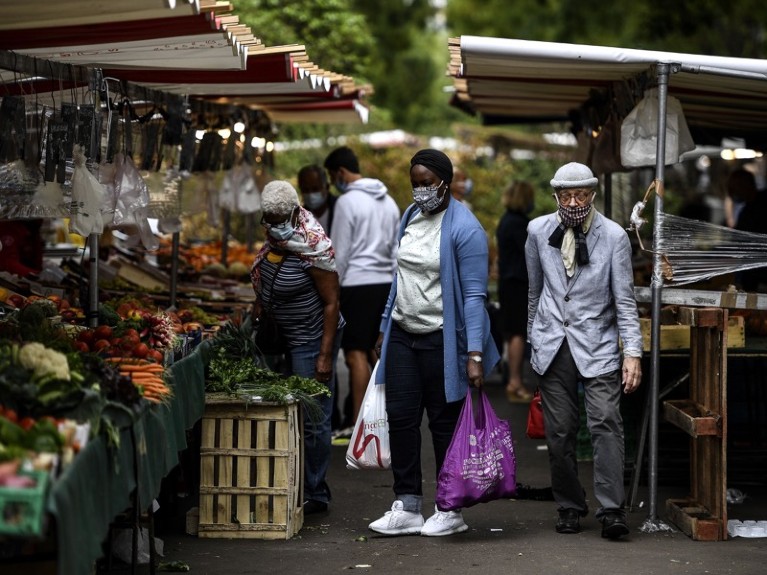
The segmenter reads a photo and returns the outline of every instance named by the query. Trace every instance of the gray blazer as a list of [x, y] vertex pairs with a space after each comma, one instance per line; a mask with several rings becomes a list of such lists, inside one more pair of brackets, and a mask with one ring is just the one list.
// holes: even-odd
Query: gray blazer
[[535, 218], [529, 225], [526, 246], [526, 258], [529, 280], [528, 317], [528, 339], [532, 348], [532, 367], [539, 375], [545, 373], [566, 337], [578, 370], [583, 377], [595, 377], [620, 369], [622, 364], [619, 347], [619, 335], [623, 343], [624, 355], [638, 357], [642, 355], [642, 340], [634, 291], [631, 248], [627, 233], [616, 223], [597, 212], [586, 236], [590, 263], [584, 266], [577, 265], [574, 276], [568, 280], [559, 249], [549, 245], [548, 238], [557, 226], [556, 213]]

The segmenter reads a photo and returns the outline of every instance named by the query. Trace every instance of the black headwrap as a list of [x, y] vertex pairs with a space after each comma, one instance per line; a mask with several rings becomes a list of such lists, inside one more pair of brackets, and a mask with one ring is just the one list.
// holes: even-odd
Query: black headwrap
[[447, 155], [440, 151], [433, 149], [424, 149], [417, 152], [410, 161], [411, 168], [415, 165], [421, 165], [427, 168], [431, 171], [447, 184], [451, 184], [453, 177], [453, 166], [451, 161]]

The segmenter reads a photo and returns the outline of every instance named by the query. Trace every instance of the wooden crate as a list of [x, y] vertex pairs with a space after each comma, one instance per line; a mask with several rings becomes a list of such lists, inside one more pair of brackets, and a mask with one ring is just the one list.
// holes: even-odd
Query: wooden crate
[[[686, 349], [690, 349], [690, 326], [677, 324], [671, 325], [661, 325], [660, 340], [660, 350]], [[727, 348], [736, 348], [745, 347], [745, 324], [743, 316], [730, 316], [728, 320], [728, 327]], [[648, 318], [640, 318], [640, 324], [643, 340], [643, 345], [644, 351], [650, 351], [651, 333], [651, 320]]]
[[298, 404], [245, 403], [227, 396], [209, 394], [206, 398], [206, 405], [202, 421], [200, 495], [198, 537], [210, 538], [289, 539], [299, 531], [303, 524], [303, 466], [302, 425]]

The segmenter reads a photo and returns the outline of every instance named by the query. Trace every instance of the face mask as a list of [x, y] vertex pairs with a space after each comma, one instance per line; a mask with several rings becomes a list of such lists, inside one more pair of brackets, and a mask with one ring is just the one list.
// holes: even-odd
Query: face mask
[[439, 196], [439, 190], [442, 185], [442, 181], [438, 186], [426, 186], [413, 188], [413, 200], [422, 212], [432, 212], [435, 210], [441, 205], [443, 198]]
[[472, 193], [473, 189], [473, 180], [469, 179], [466, 179], [464, 183], [465, 188], [464, 189], [464, 197], [467, 197]]
[[291, 238], [295, 233], [295, 229], [290, 223], [286, 223], [278, 226], [274, 226], [268, 229], [269, 235], [273, 238], [280, 241], [285, 241]]
[[348, 188], [348, 183], [342, 179], [337, 179], [334, 183], [335, 186], [338, 191], [338, 192], [342, 194], [346, 192]]
[[323, 192], [310, 192], [303, 195], [304, 202], [304, 206], [309, 210], [313, 210], [317, 209], [321, 207], [325, 204], [325, 198]]
[[573, 227], [582, 224], [587, 217], [593, 205], [589, 204], [584, 206], [567, 206], [559, 205], [559, 213], [564, 225], [568, 227]]

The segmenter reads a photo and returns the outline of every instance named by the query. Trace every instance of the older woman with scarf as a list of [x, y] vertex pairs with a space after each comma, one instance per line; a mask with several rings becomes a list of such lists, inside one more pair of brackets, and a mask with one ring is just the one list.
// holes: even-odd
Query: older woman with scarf
[[[288, 344], [286, 373], [315, 379], [331, 389], [344, 321], [339, 312], [339, 285], [331, 242], [312, 214], [300, 206], [297, 192], [289, 182], [273, 181], [265, 186], [262, 193], [263, 225], [267, 231], [265, 244], [256, 257], [250, 274], [257, 298], [253, 313], [258, 318], [264, 309], [268, 309]], [[305, 419], [304, 514], [327, 511], [331, 495], [326, 479], [331, 453], [331, 418], [333, 398], [324, 396], [320, 400], [323, 414], [320, 421]]]
[[460, 511], [442, 511], [435, 506], [435, 512], [425, 523], [422, 513], [421, 426], [424, 410], [427, 415], [436, 459], [435, 480], [438, 475], [454, 432], [469, 384], [479, 388], [500, 358], [490, 332], [490, 321], [485, 307], [488, 277], [488, 242], [486, 233], [474, 215], [461, 203], [453, 199], [449, 188], [453, 178], [453, 165], [445, 153], [427, 149], [418, 152], [411, 160], [410, 176], [414, 202], [406, 211], [399, 228], [398, 269], [382, 319], [380, 336], [376, 347], [380, 360], [375, 384], [386, 384], [387, 406], [395, 500], [389, 512], [369, 525], [370, 530], [387, 535], [420, 534], [426, 536], [443, 536], [468, 530]]

